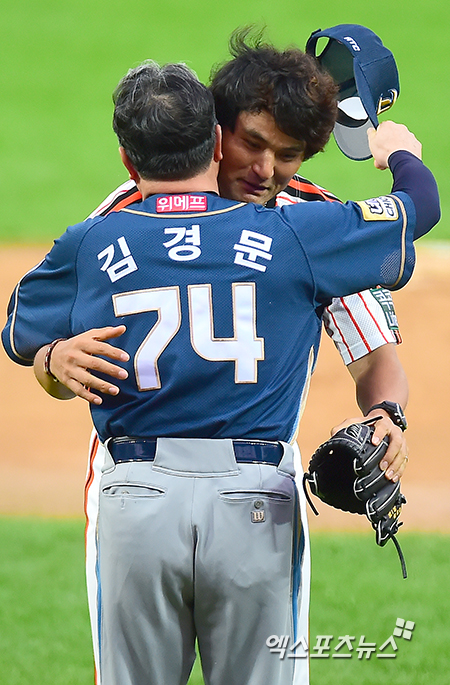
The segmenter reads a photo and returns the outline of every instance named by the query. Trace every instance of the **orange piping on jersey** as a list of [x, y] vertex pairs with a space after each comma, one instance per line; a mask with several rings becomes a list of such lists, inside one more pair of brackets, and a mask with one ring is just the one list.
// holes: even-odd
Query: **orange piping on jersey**
[[[283, 197], [282, 199], [284, 203], [289, 204], [300, 204], [299, 202], [299, 198], [293, 197], [288, 194], [289, 193], [284, 193]], [[278, 206], [280, 205], [275, 205]]]
[[99, 439], [97, 434], [93, 441], [90, 454], [89, 461], [89, 470], [86, 481], [85, 485], [84, 494], [84, 511], [86, 519], [85, 532], [85, 549], [87, 545], [87, 532], [89, 525], [89, 520], [87, 511], [87, 507], [88, 493], [93, 481], [94, 477], [94, 470], [93, 465], [95, 457], [96, 456], [99, 444]]
[[125, 207], [131, 204], [142, 200], [142, 196], [140, 192], [136, 190], [136, 192], [120, 201], [120, 202], [111, 209], [108, 213], [119, 211]]
[[303, 181], [299, 181], [293, 178], [289, 181], [288, 186], [297, 190], [309, 193], [318, 195], [331, 202], [338, 201], [336, 198], [336, 200], [327, 195], [326, 191], [322, 190], [313, 184]]

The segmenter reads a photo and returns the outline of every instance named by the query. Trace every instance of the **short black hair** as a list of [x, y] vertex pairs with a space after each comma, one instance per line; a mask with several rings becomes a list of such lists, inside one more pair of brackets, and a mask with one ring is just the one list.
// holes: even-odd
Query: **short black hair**
[[262, 39], [263, 31], [254, 32], [254, 27], [247, 27], [234, 31], [230, 39], [230, 49], [233, 59], [212, 71], [210, 87], [214, 97], [218, 122], [233, 132], [237, 117], [241, 111], [256, 113], [266, 111], [272, 115], [279, 129], [287, 135], [305, 143], [305, 160], [322, 150], [328, 141], [334, 126], [337, 114], [337, 97], [338, 89], [333, 80], [320, 66], [315, 58], [294, 47], [281, 51]]
[[216, 117], [213, 98], [209, 90], [200, 82], [195, 74], [185, 64], [168, 64], [161, 66], [149, 60], [128, 72], [119, 83], [113, 95], [114, 106], [113, 128], [129, 159], [142, 178], [149, 180], [181, 180], [192, 177], [208, 167], [212, 159], [214, 150]]

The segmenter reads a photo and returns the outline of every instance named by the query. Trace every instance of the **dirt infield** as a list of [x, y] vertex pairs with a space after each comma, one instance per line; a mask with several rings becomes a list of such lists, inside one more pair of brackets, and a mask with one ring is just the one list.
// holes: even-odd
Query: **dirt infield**
[[[403, 489], [409, 501], [402, 516], [406, 529], [450, 531], [450, 467], [445, 438], [448, 416], [450, 377], [450, 248], [420, 245], [415, 273], [408, 287], [394, 295], [404, 343], [397, 349], [410, 381], [410, 400], [407, 411], [410, 463], [403, 479]], [[35, 382], [32, 370], [11, 363], [2, 350], [0, 354], [0, 370], [4, 383], [1, 418], [2, 449], [0, 455], [1, 483], [0, 514], [22, 514], [76, 516], [82, 515], [86, 456], [91, 424], [87, 404], [80, 400], [61, 402], [48, 397]], [[325, 335], [301, 428], [299, 440], [305, 462], [319, 443], [328, 437], [328, 429], [346, 417], [355, 415], [354, 385], [332, 344]], [[42, 258], [46, 248], [3, 247], [0, 253], [0, 307], [6, 307], [9, 296], [19, 278]], [[312, 516], [311, 524], [314, 529], [367, 529], [367, 522], [362, 517], [338, 512], [320, 505], [321, 515], [316, 519]]]

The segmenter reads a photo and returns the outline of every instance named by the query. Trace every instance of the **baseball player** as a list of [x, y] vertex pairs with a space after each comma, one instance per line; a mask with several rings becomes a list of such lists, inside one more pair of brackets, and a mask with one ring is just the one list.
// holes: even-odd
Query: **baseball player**
[[[236, 88], [229, 92], [237, 80], [237, 71], [247, 70], [249, 60], [254, 71], [256, 64], [262, 72], [253, 81], [263, 81], [264, 70], [270, 69], [278, 78], [287, 67], [295, 77], [297, 65], [287, 59], [287, 53], [280, 53], [274, 49], [249, 48], [241, 38], [241, 42], [234, 40], [233, 52], [236, 57], [227, 64], [226, 79], [223, 69], [213, 81], [213, 92], [223, 102], [226, 95], [232, 98], [232, 105], [238, 119], [238, 126], [229, 122], [223, 148], [224, 157], [219, 176], [221, 194], [225, 190], [231, 199], [252, 201], [277, 206], [313, 200], [324, 201], [337, 201], [336, 197], [297, 174], [290, 178], [301, 162], [297, 154], [292, 160], [292, 146], [279, 129], [278, 122], [270, 129], [253, 117], [250, 141], [254, 147], [246, 150], [245, 167], [246, 178], [252, 182], [258, 174], [261, 184], [267, 185], [269, 192], [248, 197], [234, 184], [237, 172], [242, 176], [242, 154], [243, 142], [240, 112], [251, 110], [257, 98], [246, 85], [243, 93], [238, 93]], [[384, 288], [336, 299], [324, 310], [323, 318], [327, 332], [332, 336], [344, 360], [356, 381], [362, 412], [367, 412], [373, 404], [388, 398], [405, 406], [407, 398], [407, 383], [392, 344], [398, 341], [398, 330], [390, 294]], [[98, 511], [98, 491], [105, 452], [95, 433], [92, 438], [86, 488], [87, 540], [87, 574], [89, 599], [94, 641], [94, 652], [98, 663], [98, 646], [96, 638], [97, 608], [96, 544], [95, 535]], [[94, 400], [97, 396], [85, 389], [81, 383], [86, 382], [93, 389], [98, 381], [91, 376], [86, 377], [86, 350], [82, 350], [81, 360], [76, 359], [81, 350], [71, 348], [65, 359], [63, 354], [70, 342], [58, 345], [53, 354], [52, 364], [58, 378], [70, 379], [70, 387], [81, 396]], [[380, 438], [389, 430], [391, 441], [386, 467], [393, 462], [390, 477], [397, 479], [403, 469], [406, 447], [400, 429], [396, 428], [387, 416], [377, 429]], [[130, 180], [109, 196], [91, 216], [105, 216], [111, 211], [117, 211], [142, 199], [135, 182]], [[89, 354], [119, 353], [116, 348], [98, 349], [96, 341], [90, 340]], [[261, 157], [272, 154], [274, 158], [273, 168], [266, 172], [261, 167]], [[296, 103], [290, 102], [292, 118], [297, 118]], [[307, 605], [307, 589], [304, 581], [302, 591], [302, 598]], [[287, 187], [273, 198], [272, 193], [289, 181]], [[102, 388], [107, 390], [111, 385], [102, 380]], [[72, 345], [80, 345], [81, 339], [74, 339]], [[83, 377], [73, 380], [81, 370]], [[220, 124], [225, 119], [219, 114]], [[243, 101], [248, 110], [242, 110]], [[75, 358], [77, 367], [73, 368]]]
[[[107, 685], [186, 683], [194, 658], [194, 643], [197, 636], [206, 681], [214, 685], [234, 682], [249, 685], [307, 682], [299, 659], [282, 660], [270, 653], [265, 641], [272, 635], [288, 635], [293, 643], [307, 627], [298, 623], [303, 540], [293, 463], [298, 418], [320, 338], [321, 321], [316, 312], [330, 299], [382, 283], [392, 288], [402, 287], [411, 275], [414, 259], [412, 240], [428, 231], [439, 217], [439, 202], [433, 177], [420, 161], [420, 145], [405, 127], [386, 122], [371, 134], [372, 152], [379, 168], [392, 168], [395, 182], [391, 196], [359, 203], [310, 203], [272, 209], [219, 198], [216, 177], [221, 156], [220, 127], [216, 126], [211, 96], [184, 65], [144, 65], [129, 72], [116, 90], [114, 123], [124, 163], [143, 196], [143, 202], [69, 228], [38, 267], [25, 275], [14, 292], [2, 338], [7, 354], [19, 364], [34, 364], [43, 386], [58, 396], [61, 384], [51, 376], [51, 359], [59, 339], [81, 334], [95, 325], [127, 322], [120, 342], [130, 356], [120, 393], [91, 406], [93, 422], [108, 451], [100, 491], [98, 531], [100, 674]], [[311, 63], [310, 81], [323, 78]], [[51, 337], [55, 343], [39, 349]], [[349, 247], [338, 252], [343, 239]]]
[[[230, 42], [230, 50], [235, 57], [213, 74], [211, 87], [216, 103], [218, 120], [224, 131], [224, 155], [219, 174], [219, 185], [222, 196], [237, 200], [250, 201], [271, 206], [307, 200], [337, 200], [334, 196], [294, 173], [307, 156], [299, 154], [299, 141], [305, 134], [294, 127], [303, 104], [300, 98], [286, 98], [279, 105], [269, 125], [253, 118], [251, 127], [245, 126], [245, 116], [261, 107], [261, 102], [270, 99], [270, 84], [272, 80], [289, 90], [291, 80], [300, 77], [300, 70], [295, 61], [296, 50], [280, 53], [275, 48], [259, 43], [252, 47], [245, 42], [248, 30], [234, 32]], [[358, 397], [362, 411], [366, 412], [381, 399], [372, 393], [371, 387], [379, 386], [389, 368], [391, 398], [405, 406], [408, 395], [407, 383], [393, 346], [400, 338], [392, 299], [386, 290], [366, 292], [336, 300], [322, 312], [325, 328], [333, 339], [358, 386]], [[135, 185], [131, 180], [109, 196], [91, 216], [107, 213], [141, 199]], [[376, 35], [362, 27], [356, 27], [363, 31], [364, 38], [378, 48], [381, 43]], [[298, 147], [284, 143], [283, 133], [286, 129], [294, 131]], [[362, 370], [358, 360], [369, 355]], [[370, 354], [378, 348], [377, 354]]]

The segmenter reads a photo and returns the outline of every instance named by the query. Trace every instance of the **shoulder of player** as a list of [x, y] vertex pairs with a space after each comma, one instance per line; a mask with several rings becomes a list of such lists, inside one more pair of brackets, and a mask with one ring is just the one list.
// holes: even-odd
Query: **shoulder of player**
[[121, 185], [111, 193], [105, 199], [88, 217], [89, 219], [98, 216], [105, 216], [111, 212], [120, 210], [120, 209], [136, 202], [140, 201], [142, 197], [134, 181], [130, 180]]
[[345, 221], [355, 222], [355, 220], [367, 223], [390, 221], [395, 222], [402, 218], [405, 220], [409, 219], [413, 206], [406, 194], [404, 198], [398, 193], [391, 194], [358, 201], [336, 202], [282, 202], [274, 208], [287, 220], [297, 221], [297, 216], [307, 216], [311, 218], [315, 217], [319, 218], [340, 216]]
[[318, 202], [299, 201], [295, 202], [282, 202], [273, 209], [283, 220], [297, 227], [299, 222], [303, 225], [304, 221], [322, 221], [332, 220], [331, 217], [342, 216], [342, 218], [350, 216], [348, 203], [345, 205], [339, 202]]
[[110, 222], [113, 215], [104, 216], [98, 216], [86, 219], [82, 222], [76, 224], [70, 225], [62, 235], [54, 241], [54, 245], [51, 252], [59, 251], [63, 250], [72, 253], [74, 260], [78, 251], [85, 238], [90, 234], [92, 230], [97, 228], [107, 220]]
[[279, 207], [282, 204], [293, 204], [301, 202], [319, 201], [322, 202], [339, 202], [339, 199], [332, 193], [320, 186], [297, 174], [295, 174], [289, 182], [285, 189], [278, 194], [276, 198], [276, 203]]

